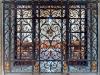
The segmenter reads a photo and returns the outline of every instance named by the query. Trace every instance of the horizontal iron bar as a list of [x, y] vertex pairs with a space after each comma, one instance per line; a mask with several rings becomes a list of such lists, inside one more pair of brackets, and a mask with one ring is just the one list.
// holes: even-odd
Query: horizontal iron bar
[[[51, 61], [62, 61], [60, 60], [38, 60], [26, 59], [28, 60], [20, 59], [14, 59], [16, 60], [12, 60], [12, 62], [17, 61], [29, 61], [33, 62], [44, 61], [48, 61], [46, 62]], [[71, 59], [66, 60], [68, 61], [64, 60], [62, 60], [67, 62], [70, 61], [96, 61], [98, 60], [94, 60], [82, 59], [77, 59], [75, 60]]]
[[[76, 4], [74, 5], [80, 4], [78, 5], [82, 4], [80, 5], [84, 4], [89, 3], [92, 1], [62, 1], [64, 2], [58, 1], [3, 1], [3, 3], [10, 3], [23, 4], [28, 4], [26, 5], [30, 4], [34, 4], [45, 5], [52, 5], [50, 4], [55, 5], [63, 5], [61, 4], [66, 5], [66, 3], [71, 4]], [[91, 3], [94, 3], [98, 1], [94, 1]]]
[[[31, 31], [17, 31], [17, 33], [32, 33], [33, 34]], [[80, 32], [68, 32], [71, 33], [86, 33], [82, 31]], [[76, 24], [75, 26], [77, 26]], [[28, 25], [28, 24], [27, 23], [27, 25]]]
[[[49, 17], [32, 17], [35, 19], [49, 19]], [[52, 19], [66, 19], [68, 17], [52, 17]], [[84, 18], [68, 18], [71, 19], [86, 19]], [[33, 19], [31, 18], [16, 18], [19, 19]]]

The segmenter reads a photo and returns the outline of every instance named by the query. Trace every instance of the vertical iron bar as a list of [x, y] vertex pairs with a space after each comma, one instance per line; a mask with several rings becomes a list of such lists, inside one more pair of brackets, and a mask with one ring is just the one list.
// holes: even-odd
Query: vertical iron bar
[[11, 4], [9, 2], [9, 12], [8, 10], [9, 14], [9, 70], [11, 73], [11, 53], [10, 55], [11, 51], [11, 45], [12, 47], [11, 42], [12, 42], [11, 37], [11, 31], [12, 33], [11, 28], [12, 30], [11, 25]]
[[[81, 32], [81, 20], [82, 22], [81, 13], [81, 4], [79, 4], [79, 8], [80, 6], [79, 11], [79, 19], [80, 17], [79, 22], [80, 20], [79, 25], [79, 30], [78, 35], [79, 33], [79, 50], [80, 48], [79, 53], [80, 55], [81, 53], [81, 46], [82, 40], [81, 35], [82, 37]], [[79, 54], [79, 58], [79, 59], [76, 59], [77, 66], [79, 65], [77, 64], [82, 62], [79, 60], [81, 59]], [[78, 68], [79, 67], [77, 67], [77, 68]]]
[[86, 60], [88, 60], [87, 56], [88, 58], [88, 52], [87, 54], [88, 48], [87, 50], [88, 46], [88, 37], [87, 39], [88, 35], [88, 30], [87, 26], [88, 28], [87, 20], [88, 16], [87, 15], [88, 11], [87, 2], [85, 5], [85, 27], [84, 25], [85, 29], [85, 43], [84, 41], [85, 45], [84, 47], [85, 49], [85, 56], [84, 57], [86, 61], [85, 62], [87, 66], [89, 61]]
[[67, 1], [65, 7], [65, 11], [66, 23], [66, 64], [68, 65], [67, 68], [69, 73], [69, 36], [70, 38], [69, 33], [70, 35], [69, 31], [70, 33], [69, 28], [70, 30], [69, 25], [69, 3]]
[[6, 63], [5, 56], [5, 14], [6, 16], [5, 11], [5, 5], [7, 4], [3, 3], [3, 65], [4, 75], [5, 75], [5, 61]]
[[97, 55], [97, 60], [96, 58], [97, 62], [97, 72], [96, 70], [97, 74], [99, 72], [99, 68], [98, 57], [99, 52], [98, 51], [98, 40], [99, 42], [98, 37], [98, 0], [96, 2], [96, 24], [97, 22], [96, 28], [97, 26], [96, 30], [96, 34], [97, 46], [96, 45], [97, 49], [96, 53]]
[[[40, 57], [40, 53], [41, 49], [40, 51], [41, 47], [40, 49], [41, 42], [39, 41], [41, 41], [40, 36], [41, 31], [40, 24], [40, 18], [38, 20], [39, 24], [39, 29], [38, 27], [39, 33], [38, 32], [39, 44], [39, 72], [41, 72], [40, 65], [41, 62]], [[39, 18], [40, 16], [40, 3], [38, 3], [38, 12]]]
[[90, 61], [91, 59], [90, 66], [90, 70], [92, 73], [92, 42], [93, 44], [92, 39], [92, 6], [91, 3], [89, 7], [90, 11], [89, 14], [90, 12], [90, 27], [89, 25], [90, 29], [89, 27], [90, 37], [90, 48], [91, 57]]
[[35, 31], [36, 27], [36, 22], [35, 17], [36, 13], [35, 9], [36, 11], [35, 4], [32, 4], [32, 61], [33, 59], [32, 64], [32, 73], [34, 71], [35, 59], [36, 61], [35, 54], [35, 37], [36, 29]]
[[14, 27], [14, 63], [16, 63], [16, 60], [18, 56], [17, 55], [17, 51], [16, 53], [17, 49], [17, 6], [18, 5], [14, 4], [15, 6], [14, 11], [15, 11], [14, 15], [15, 19], [14, 17], [14, 24], [15, 22]]
[[[63, 18], [61, 18], [61, 29], [60, 27], [61, 31], [61, 71], [63, 74]], [[63, 17], [63, 5], [61, 3], [61, 17]]]

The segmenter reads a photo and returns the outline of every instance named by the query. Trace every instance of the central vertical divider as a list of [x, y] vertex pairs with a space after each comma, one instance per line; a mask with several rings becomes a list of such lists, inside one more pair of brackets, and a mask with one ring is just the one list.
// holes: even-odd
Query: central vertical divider
[[64, 52], [63, 47], [63, 34], [64, 36], [63, 31], [63, 6], [61, 1], [61, 71], [63, 74], [63, 50]]
[[34, 71], [35, 59], [35, 31], [36, 33], [35, 29], [36, 25], [35, 20], [35, 6], [33, 2], [32, 4], [32, 34], [33, 32], [32, 37], [32, 73]]
[[69, 6], [69, 3], [68, 2], [64, 3], [66, 4], [65, 7], [65, 12], [66, 24], [66, 59], [65, 57], [66, 61], [67, 66], [68, 64], [67, 68], [67, 72], [69, 72], [69, 50], [70, 50], [69, 46], [70, 42], [69, 41], [70, 38], [69, 37], [70, 33], [69, 35], [69, 28], [70, 30], [69, 25], [69, 8], [68, 10]]
[[39, 24], [39, 28], [38, 26], [39, 30], [39, 34], [38, 36], [39, 40], [39, 74], [41, 72], [40, 63], [40, 42], [41, 44], [40, 39], [40, 32], [41, 34], [40, 27], [40, 2], [38, 5], [38, 12], [39, 16], [38, 14], [39, 18], [38, 20]]

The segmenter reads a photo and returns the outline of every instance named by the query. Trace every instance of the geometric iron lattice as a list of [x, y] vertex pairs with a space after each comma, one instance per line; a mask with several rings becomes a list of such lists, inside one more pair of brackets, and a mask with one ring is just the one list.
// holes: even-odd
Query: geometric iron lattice
[[4, 48], [4, 68], [5, 72], [97, 72], [98, 70], [98, 41], [98, 15], [97, 0], [67, 0], [31, 0], [33, 1], [29, 0], [28, 1], [24, 0], [17, 0], [15, 1], [5, 0], [3, 6], [3, 22], [4, 38], [3, 42]]

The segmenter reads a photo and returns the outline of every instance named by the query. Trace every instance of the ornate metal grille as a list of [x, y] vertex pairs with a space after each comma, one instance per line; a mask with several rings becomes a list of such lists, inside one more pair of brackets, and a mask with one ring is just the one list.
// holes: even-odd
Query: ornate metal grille
[[98, 18], [97, 13], [98, 11], [97, 6], [97, 2], [96, 0], [92, 1], [78, 0], [71, 0], [67, 1], [63, 0], [64, 1], [54, 0], [47, 0], [41, 1], [43, 0], [37, 1], [20, 1], [16, 0], [18, 1], [4, 1], [3, 12], [4, 13], [3, 17], [3, 21], [4, 25], [3, 24], [4, 34], [4, 68], [5, 72], [97, 72], [98, 66], [97, 68], [98, 62], [98, 42], [97, 44], [98, 38], [98, 34], [97, 30], [98, 26]]

